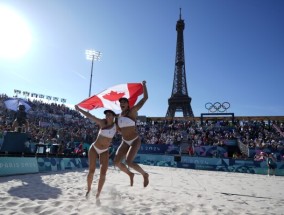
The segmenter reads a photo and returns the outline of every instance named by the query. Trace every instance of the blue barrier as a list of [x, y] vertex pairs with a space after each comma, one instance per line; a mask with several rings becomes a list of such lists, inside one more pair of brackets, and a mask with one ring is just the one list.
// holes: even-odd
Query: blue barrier
[[38, 157], [37, 160], [39, 172], [57, 171], [68, 170], [73, 170], [77, 169], [88, 168], [88, 158], [50, 158]]
[[[267, 174], [267, 166], [265, 161], [241, 160], [237, 160], [225, 158], [214, 158], [198, 157], [182, 156], [164, 155], [142, 154], [138, 154], [135, 159], [135, 162], [146, 165], [157, 166], [162, 166], [193, 169], [218, 171], [243, 173], [260, 174]], [[68, 170], [74, 170], [88, 168], [88, 158], [54, 158], [50, 157], [42, 158], [12, 157], [0, 157], [0, 176], [44, 172]], [[284, 162], [277, 162], [276, 175], [284, 176]], [[109, 165], [112, 165], [111, 160]]]
[[140, 154], [179, 154], [180, 150], [180, 146], [176, 145], [158, 144], [141, 144], [141, 146], [138, 152]]
[[20, 157], [0, 157], [0, 176], [12, 175], [21, 174], [33, 173], [37, 173], [39, 172], [38, 165], [36, 158]]
[[[245, 160], [239, 160], [224, 158], [212, 158], [200, 157], [180, 156], [180, 161], [175, 161], [176, 156], [139, 154], [135, 157], [135, 162], [142, 164], [156, 166], [166, 166], [173, 167], [194, 169], [203, 170], [219, 171], [230, 172], [246, 173], [257, 174], [267, 174], [267, 165], [265, 161], [259, 162], [261, 161]], [[284, 162], [277, 162], [276, 175], [280, 176], [284, 176]]]
[[178, 162], [174, 161], [174, 156], [164, 155], [158, 155], [142, 154], [138, 154], [135, 159], [134, 161], [138, 163], [147, 165], [156, 166], [163, 166], [176, 167]]

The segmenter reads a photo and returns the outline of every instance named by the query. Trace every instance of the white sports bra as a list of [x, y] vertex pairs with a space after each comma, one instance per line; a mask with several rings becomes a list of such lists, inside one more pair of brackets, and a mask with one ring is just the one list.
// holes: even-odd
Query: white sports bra
[[127, 127], [135, 126], [135, 121], [134, 121], [128, 117], [124, 117], [120, 116], [118, 119], [118, 125], [120, 128]]
[[104, 137], [111, 138], [113, 138], [114, 134], [115, 136], [116, 130], [116, 125], [114, 124], [111, 128], [107, 129], [100, 129], [98, 135], [98, 136], [100, 135]]

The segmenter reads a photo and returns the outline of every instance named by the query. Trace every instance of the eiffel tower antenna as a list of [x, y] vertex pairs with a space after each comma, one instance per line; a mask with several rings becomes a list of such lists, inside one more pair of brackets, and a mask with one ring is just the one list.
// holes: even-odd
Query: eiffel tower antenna
[[177, 38], [176, 50], [175, 67], [174, 77], [173, 84], [172, 92], [171, 96], [168, 100], [168, 105], [169, 103], [168, 109], [166, 115], [166, 117], [174, 117], [176, 112], [183, 112], [183, 116], [186, 117], [193, 117], [194, 115], [191, 106], [191, 97], [188, 96], [186, 77], [185, 65], [184, 50], [184, 39], [183, 34], [184, 28], [185, 26], [184, 21], [181, 17], [181, 9], [180, 7], [180, 12], [179, 19], [176, 24]]

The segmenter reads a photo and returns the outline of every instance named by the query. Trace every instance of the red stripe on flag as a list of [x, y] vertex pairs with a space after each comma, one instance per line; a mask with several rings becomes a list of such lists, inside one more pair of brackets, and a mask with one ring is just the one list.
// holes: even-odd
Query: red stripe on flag
[[91, 97], [87, 99], [86, 99], [78, 104], [78, 106], [79, 106], [88, 110], [97, 109], [95, 108], [100, 108], [104, 107], [102, 102], [100, 98], [99, 99], [96, 95]]
[[143, 87], [141, 83], [128, 83], [127, 86], [128, 86], [129, 96], [129, 106], [132, 107], [133, 107], [136, 102], [137, 98], [143, 93]]

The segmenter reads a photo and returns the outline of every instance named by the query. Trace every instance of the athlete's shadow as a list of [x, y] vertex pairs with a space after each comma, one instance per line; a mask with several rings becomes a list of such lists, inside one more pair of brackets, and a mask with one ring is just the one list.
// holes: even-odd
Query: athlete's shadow
[[[11, 179], [6, 181], [6, 183], [10, 183], [7, 181], [15, 180], [20, 181], [22, 185], [19, 185], [12, 187], [7, 191], [11, 196], [15, 196], [21, 198], [27, 198], [33, 200], [41, 200], [56, 199], [62, 193], [60, 189], [55, 187], [52, 187], [46, 184], [42, 181], [41, 174], [35, 174], [29, 175], [31, 174], [27, 175], [22, 175], [10, 177], [6, 177]], [[0, 180], [1, 182], [4, 180]]]

